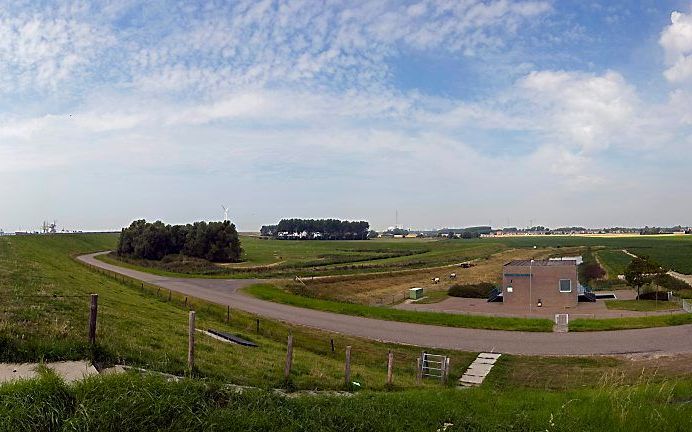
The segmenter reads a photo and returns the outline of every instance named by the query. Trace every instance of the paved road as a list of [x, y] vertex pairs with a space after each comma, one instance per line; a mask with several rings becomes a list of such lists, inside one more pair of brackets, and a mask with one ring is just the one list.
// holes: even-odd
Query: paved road
[[513, 354], [538, 355], [582, 355], [662, 352], [667, 353], [692, 353], [692, 325], [632, 330], [579, 333], [539, 333], [455, 328], [370, 319], [300, 308], [261, 300], [242, 294], [238, 289], [255, 283], [259, 280], [237, 280], [173, 278], [154, 275], [105, 263], [94, 258], [95, 253], [78, 257], [80, 261], [180, 293], [281, 321], [369, 339], [436, 348], [443, 348], [470, 351], [491, 351]]

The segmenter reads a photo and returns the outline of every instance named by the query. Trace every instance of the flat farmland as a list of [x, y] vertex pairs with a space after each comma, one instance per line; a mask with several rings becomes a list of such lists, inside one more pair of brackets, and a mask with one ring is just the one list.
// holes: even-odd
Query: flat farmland
[[[127, 260], [126, 266], [164, 275], [185, 274], [191, 276], [233, 278], [285, 278], [351, 274], [358, 273], [379, 273], [431, 267], [463, 262], [489, 256], [507, 248], [501, 243], [458, 240], [432, 239], [377, 239], [362, 241], [302, 241], [265, 239], [249, 236], [241, 236], [241, 244], [243, 249], [242, 262], [229, 264], [214, 264], [204, 261], [201, 266], [198, 259], [196, 265], [189, 265], [182, 261], [165, 261]], [[111, 254], [103, 259], [111, 262], [119, 258]]]
[[[564, 247], [587, 246], [611, 250], [620, 251], [624, 249], [636, 255], [647, 255], [664, 266], [681, 273], [692, 274], [692, 235], [653, 235], [651, 236], [537, 236], [513, 237], [500, 237], [493, 239], [486, 239], [478, 241], [487, 241], [498, 242], [508, 247], [516, 248], [539, 247]], [[623, 258], [616, 255], [605, 256], [606, 260], [604, 265], [608, 266], [609, 258], [614, 258], [613, 266], [622, 267]]]
[[[483, 282], [500, 283], [503, 264], [514, 259], [544, 259], [552, 256], [576, 254], [580, 253], [580, 248], [548, 248], [532, 249], [508, 249], [474, 261], [474, 266], [469, 268], [463, 268], [456, 266], [449, 266], [380, 274], [326, 277], [308, 280], [304, 280], [305, 287], [300, 287], [294, 282], [289, 283], [311, 297], [364, 304], [381, 303], [391, 303], [404, 298], [408, 289], [415, 287], [422, 287], [429, 293], [445, 291], [453, 284], [467, 284]], [[433, 283], [432, 279], [437, 277], [441, 278], [439, 283]], [[450, 278], [450, 273], [455, 273], [457, 278]]]

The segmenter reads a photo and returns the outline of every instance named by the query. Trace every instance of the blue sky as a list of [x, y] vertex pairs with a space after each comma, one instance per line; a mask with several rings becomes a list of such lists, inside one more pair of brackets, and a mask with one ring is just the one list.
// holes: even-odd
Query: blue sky
[[164, 2], [148, 1], [0, 2], [0, 229], [35, 229], [44, 220], [57, 219], [61, 228], [116, 229], [136, 218], [159, 219], [173, 223], [222, 218], [222, 203], [241, 230], [251, 230], [284, 217], [331, 217], [369, 220], [376, 229], [393, 225], [396, 209], [401, 224], [422, 228], [483, 224], [525, 226], [531, 221], [548, 226], [692, 225], [692, 1], [419, 0], [415, 1], [272, 1]]

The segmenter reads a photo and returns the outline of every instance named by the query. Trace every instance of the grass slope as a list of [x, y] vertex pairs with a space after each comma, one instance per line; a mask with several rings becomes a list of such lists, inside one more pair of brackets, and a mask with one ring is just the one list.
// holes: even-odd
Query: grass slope
[[436, 431], [598, 431], [683, 431], [692, 429], [691, 381], [651, 384], [643, 383], [630, 388], [606, 384], [597, 388], [558, 393], [543, 390], [515, 389], [499, 393], [491, 389], [428, 391], [423, 390], [392, 393], [364, 392], [352, 397], [307, 396], [287, 398], [260, 390], [240, 392], [195, 381], [168, 382], [160, 377], [128, 375], [96, 377], [69, 387], [50, 375], [36, 380], [0, 386], [0, 431], [71, 431], [84, 430], [143, 431], [156, 430], [177, 431], [200, 430], [229, 431]]
[[[70, 255], [111, 248], [117, 237], [106, 235], [62, 235], [54, 236], [0, 237], [0, 361], [27, 361], [93, 358], [99, 364], [123, 363], [180, 375], [186, 374], [187, 311], [182, 298], [174, 293], [169, 303], [166, 295], [136, 284], [126, 284], [95, 272], [73, 260]], [[253, 349], [222, 343], [201, 334], [197, 338], [195, 376], [240, 384], [264, 387], [284, 385], [282, 373], [285, 356], [285, 340], [290, 331], [294, 336], [295, 352], [292, 386], [305, 389], [323, 388], [334, 389], [343, 387], [343, 354], [346, 345], [352, 345], [353, 379], [362, 383], [364, 388], [385, 388], [387, 351], [392, 350], [395, 355], [395, 377], [397, 389], [415, 385], [415, 364], [420, 348], [383, 344], [261, 319], [260, 334], [256, 332], [255, 316], [232, 310], [230, 324], [225, 323], [226, 308], [191, 299], [188, 306], [197, 310], [197, 328], [213, 328], [243, 336], [258, 343], [261, 347]], [[92, 353], [87, 343], [87, 328], [89, 293], [99, 293], [98, 348]], [[452, 358], [452, 377], [458, 376], [474, 357], [473, 353], [447, 352]], [[330, 341], [333, 337], [336, 351], [331, 353]]]
[[536, 319], [495, 317], [402, 310], [385, 307], [375, 307], [358, 304], [308, 298], [289, 293], [269, 284], [258, 284], [246, 288], [245, 291], [258, 298], [296, 306], [330, 312], [387, 320], [455, 327], [501, 330], [534, 331], [552, 331], [552, 321], [545, 319]]

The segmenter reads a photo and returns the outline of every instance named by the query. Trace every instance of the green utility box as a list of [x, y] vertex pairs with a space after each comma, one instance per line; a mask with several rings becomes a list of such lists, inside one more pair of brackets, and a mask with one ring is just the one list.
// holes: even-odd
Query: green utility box
[[412, 288], [410, 289], [409, 290], [409, 298], [413, 300], [417, 300], [423, 297], [423, 288]]

